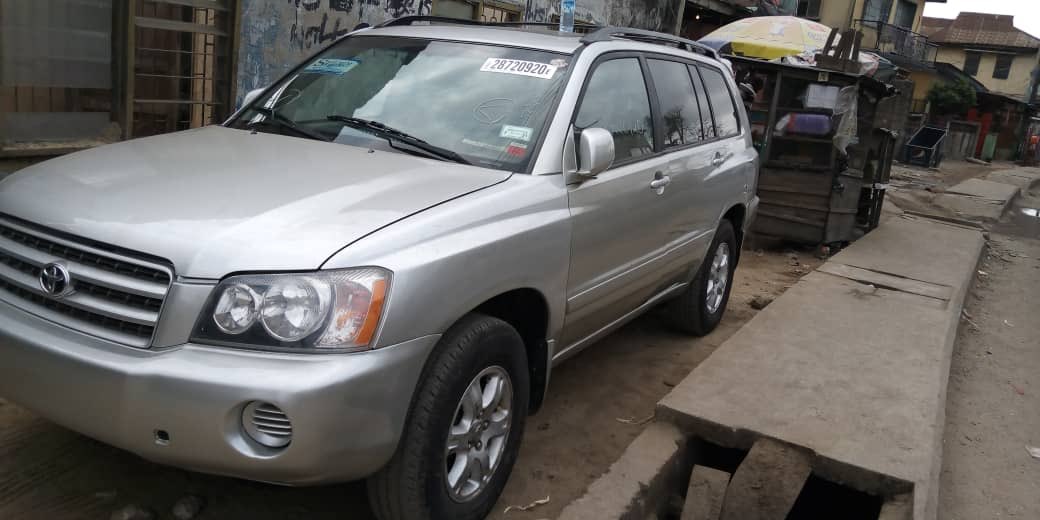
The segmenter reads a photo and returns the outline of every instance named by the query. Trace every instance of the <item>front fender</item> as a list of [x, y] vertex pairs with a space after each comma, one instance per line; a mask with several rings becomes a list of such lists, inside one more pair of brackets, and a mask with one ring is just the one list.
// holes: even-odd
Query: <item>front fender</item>
[[387, 305], [377, 339], [377, 346], [390, 345], [413, 338], [442, 333], [463, 315], [491, 298], [514, 289], [527, 288], [540, 292], [550, 308], [546, 340], [556, 339], [563, 322], [571, 233], [565, 186], [561, 175], [535, 176], [517, 174], [504, 182], [430, 208], [376, 232], [345, 248], [325, 262], [323, 269], [373, 265], [387, 268], [394, 273]]

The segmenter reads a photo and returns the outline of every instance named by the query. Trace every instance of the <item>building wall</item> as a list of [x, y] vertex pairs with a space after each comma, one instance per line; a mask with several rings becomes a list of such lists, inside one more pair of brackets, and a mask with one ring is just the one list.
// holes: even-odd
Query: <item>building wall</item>
[[[1037, 65], [1037, 51], [1030, 54], [1018, 54], [1013, 59], [1010, 73], [1008, 79], [998, 79], [992, 77], [998, 54], [988, 53], [983, 53], [980, 60], [978, 72], [974, 77], [989, 89], [1000, 93], [1018, 96], [1025, 96], [1029, 88], [1032, 72]], [[949, 63], [963, 70], [966, 58], [965, 48], [958, 47], [942, 46], [938, 51], [936, 61]]]
[[[866, 0], [821, 0], [820, 13], [820, 23], [843, 30], [850, 28], [850, 24], [856, 20], [861, 19]], [[925, 0], [912, 0], [917, 6], [912, 30], [918, 32], [924, 9]], [[892, 4], [887, 21], [890, 23], [894, 21], [896, 16], [898, 0], [892, 0]]]
[[266, 86], [303, 59], [352, 29], [359, 22], [377, 23], [392, 17], [420, 14], [430, 14], [432, 0], [242, 0], [237, 83], [238, 102], [248, 91]]
[[[391, 18], [410, 15], [427, 15], [438, 12], [436, 0], [242, 0], [237, 82], [237, 102], [249, 91], [267, 86], [299, 62], [349, 31], [360, 22], [375, 24]], [[683, 0], [583, 0], [576, 3], [575, 17], [577, 21], [633, 27], [675, 33]], [[560, 0], [494, 0], [495, 4], [510, 6], [523, 15], [526, 21], [549, 22], [559, 13]]]
[[921, 100], [925, 100], [930, 89], [937, 83], [942, 81], [934, 71], [911, 71], [908, 78], [913, 81], [914, 87], [912, 96], [912, 100], [916, 101]]

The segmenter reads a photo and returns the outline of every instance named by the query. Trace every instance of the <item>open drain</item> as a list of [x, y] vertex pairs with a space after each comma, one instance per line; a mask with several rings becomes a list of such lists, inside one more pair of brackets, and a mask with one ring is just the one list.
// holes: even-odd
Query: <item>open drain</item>
[[[680, 470], [685, 477], [676, 482], [667, 501], [655, 509], [659, 520], [677, 520], [689, 518], [708, 520], [738, 519], [745, 520], [785, 518], [791, 520], [841, 519], [846, 520], [879, 520], [887, 500], [909, 514], [907, 494], [909, 486], [898, 485], [889, 498], [855, 489], [851, 486], [831, 481], [813, 472], [811, 467], [813, 454], [805, 450], [768, 439], [761, 439], [748, 451], [724, 447], [699, 439], [694, 439], [683, 462], [689, 470]], [[895, 509], [891, 507], [885, 518], [902, 518], [901, 514], [887, 516]]]

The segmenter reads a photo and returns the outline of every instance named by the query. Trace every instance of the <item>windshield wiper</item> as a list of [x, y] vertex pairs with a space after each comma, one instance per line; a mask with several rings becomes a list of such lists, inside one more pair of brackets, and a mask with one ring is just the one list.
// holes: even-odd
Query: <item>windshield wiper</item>
[[246, 124], [246, 128], [253, 129], [257, 126], [265, 124], [271, 124], [277, 127], [290, 130], [298, 135], [312, 139], [327, 142], [331, 141], [331, 139], [315, 131], [304, 128], [300, 126], [290, 119], [280, 114], [276, 113], [273, 107], [262, 109], [253, 107], [254, 110], [266, 116], [264, 120], [252, 121]]
[[424, 140], [379, 122], [365, 119], [334, 114], [327, 116], [327, 120], [338, 122], [355, 129], [365, 131], [386, 139], [392, 145], [394, 140], [407, 144], [437, 158], [467, 165], [473, 164], [456, 152], [429, 143]]

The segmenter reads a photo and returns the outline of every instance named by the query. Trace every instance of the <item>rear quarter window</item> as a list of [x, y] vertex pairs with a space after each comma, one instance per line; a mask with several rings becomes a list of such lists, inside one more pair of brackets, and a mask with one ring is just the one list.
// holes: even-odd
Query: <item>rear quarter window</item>
[[729, 137], [738, 135], [740, 131], [735, 102], [727, 82], [721, 71], [712, 67], [698, 66], [713, 114], [716, 132], [719, 137]]

